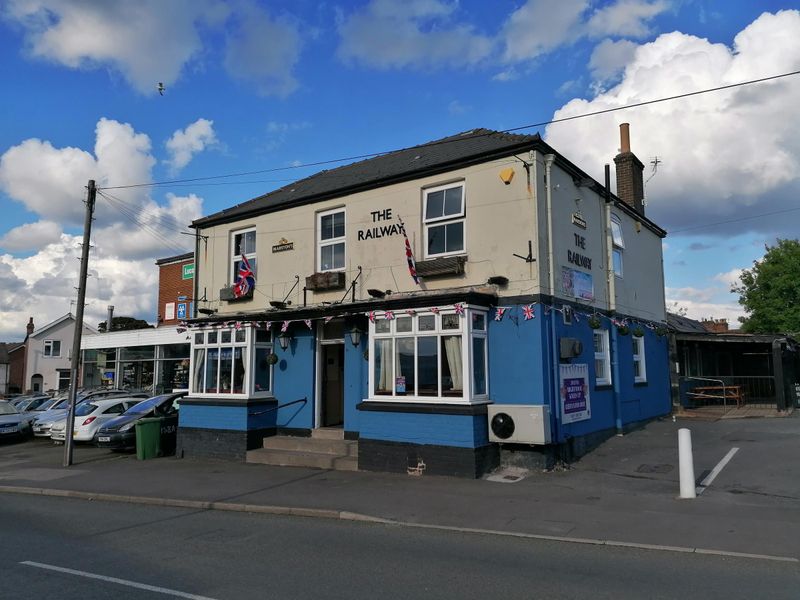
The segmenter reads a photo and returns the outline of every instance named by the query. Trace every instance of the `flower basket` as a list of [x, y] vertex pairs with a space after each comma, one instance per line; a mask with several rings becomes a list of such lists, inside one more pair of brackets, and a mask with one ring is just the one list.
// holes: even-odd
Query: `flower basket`
[[629, 334], [630, 330], [629, 326], [625, 325], [619, 325], [617, 328], [618, 334], [624, 336]]
[[634, 328], [632, 332], [633, 336], [640, 338], [644, 336], [644, 330], [640, 327], [638, 326]]
[[660, 337], [664, 337], [668, 334], [668, 330], [666, 326], [660, 325], [662, 326], [658, 326], [655, 330], [656, 334]]
[[597, 315], [593, 315], [589, 317], [587, 321], [590, 328], [594, 329], [598, 329], [601, 327], [602, 323], [601, 318]]
[[277, 364], [278, 360], [278, 356], [274, 353], [270, 353], [266, 358], [266, 360], [269, 365], [273, 365]]

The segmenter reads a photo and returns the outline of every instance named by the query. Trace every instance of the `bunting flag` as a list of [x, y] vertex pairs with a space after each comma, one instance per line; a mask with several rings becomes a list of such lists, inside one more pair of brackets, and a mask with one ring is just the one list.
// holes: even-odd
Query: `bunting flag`
[[464, 310], [464, 305], [460, 303], [458, 303], [454, 305], [455, 314], [463, 316], [465, 311]]
[[237, 321], [234, 326], [236, 331], [241, 330], [242, 326], [242, 323], [238, 321]]
[[179, 334], [181, 334], [187, 331], [187, 329], [182, 327], [180, 327], [176, 329], [176, 332]]
[[507, 308], [503, 307], [496, 307], [495, 311], [496, 310], [494, 318], [495, 321], [502, 321], [504, 315], [507, 310]]
[[374, 323], [375, 321], [375, 315], [374, 311], [370, 311], [368, 314], [368, 317], [371, 323]]
[[431, 309], [430, 307], [430, 312], [434, 314], [439, 314], [440, 310], [440, 309], [436, 307], [432, 307]]
[[386, 310], [384, 314], [384, 318], [387, 320], [392, 320], [395, 318], [394, 313], [394, 312], [390, 310]]
[[400, 223], [400, 229], [403, 235], [405, 242], [405, 252], [410, 275], [416, 285], [420, 285], [420, 279], [417, 273], [415, 261], [409, 240], [402, 219], [399, 219]]
[[324, 323], [329, 323], [333, 318], [333, 316], [326, 316], [328, 317], [324, 317]]
[[304, 322], [309, 329], [310, 331], [312, 328], [312, 324], [311, 319], [305, 319]]
[[535, 318], [534, 307], [532, 304], [530, 305], [523, 306], [523, 312], [524, 320], [530, 320]]
[[287, 331], [289, 327], [290, 321], [283, 321], [280, 331], [283, 333], [287, 332]]
[[411, 316], [415, 316], [416, 314], [416, 310], [412, 309], [408, 309], [404, 312], [408, 315]]
[[240, 298], [248, 294], [255, 287], [255, 276], [252, 270], [249, 262], [246, 257], [242, 253], [238, 271], [238, 277], [236, 282], [233, 287], [233, 293], [236, 298]]

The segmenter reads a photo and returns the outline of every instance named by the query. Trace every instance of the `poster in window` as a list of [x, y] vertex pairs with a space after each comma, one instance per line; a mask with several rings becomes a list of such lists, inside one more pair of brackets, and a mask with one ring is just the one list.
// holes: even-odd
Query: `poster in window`
[[560, 391], [561, 415], [562, 423], [566, 424], [591, 419], [591, 413], [589, 386], [589, 373], [588, 364], [560, 364]]
[[562, 267], [562, 292], [567, 296], [591, 301], [594, 300], [593, 283], [592, 274], [576, 270], [566, 267]]

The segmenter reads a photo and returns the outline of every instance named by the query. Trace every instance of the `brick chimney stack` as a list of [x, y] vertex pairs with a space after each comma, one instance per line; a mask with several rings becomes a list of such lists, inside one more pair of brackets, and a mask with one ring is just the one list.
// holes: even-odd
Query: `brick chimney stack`
[[27, 335], [29, 336], [33, 334], [35, 326], [34, 325], [33, 317], [30, 317], [28, 323], [26, 327]]
[[644, 165], [630, 150], [630, 132], [628, 123], [621, 123], [620, 128], [620, 152], [614, 159], [616, 167], [617, 196], [639, 213], [644, 215], [644, 207], [643, 203], [644, 195], [643, 173]]
[[700, 322], [706, 330], [713, 333], [725, 333], [729, 331], [729, 327], [727, 319], [723, 318], [719, 319], [715, 319], [704, 319]]

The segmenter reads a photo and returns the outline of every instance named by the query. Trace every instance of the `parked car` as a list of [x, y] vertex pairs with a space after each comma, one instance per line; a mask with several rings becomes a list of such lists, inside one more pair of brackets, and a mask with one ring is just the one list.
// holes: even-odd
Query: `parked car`
[[32, 432], [31, 425], [32, 417], [21, 413], [10, 403], [6, 401], [0, 401], [0, 439], [4, 439], [13, 437], [18, 438], [24, 438], [30, 436]]
[[[98, 429], [105, 423], [123, 414], [129, 409], [140, 402], [139, 398], [121, 398], [115, 398], [85, 401], [76, 407], [73, 431], [73, 440], [78, 441], [92, 441]], [[64, 441], [66, 437], [66, 429], [67, 419], [65, 417], [52, 423], [50, 430], [51, 438], [55, 441]]]
[[[136, 443], [135, 424], [142, 419], [152, 417], [177, 417], [180, 399], [186, 396], [188, 392], [180, 392], [155, 396], [139, 403], [129, 409], [124, 414], [105, 423], [96, 433], [95, 442], [97, 446], [116, 450], [135, 449]], [[174, 427], [177, 429], [177, 419]]]
[[23, 404], [25, 404], [34, 399], [41, 398], [45, 399], [49, 397], [46, 394], [37, 393], [33, 394], [26, 394], [18, 396], [9, 402], [13, 405], [18, 408]]
[[50, 396], [39, 396], [28, 399], [16, 404], [16, 408], [21, 412], [31, 412], [36, 410], [45, 403], [51, 400]]
[[[33, 432], [36, 437], [50, 437], [52, 424], [66, 417], [69, 404], [69, 399], [68, 397], [61, 400], [43, 413], [37, 416], [33, 424]], [[140, 392], [133, 393], [117, 389], [100, 389], [102, 390], [79, 391], [76, 397], [76, 406], [80, 406], [83, 402], [93, 401], [97, 399], [112, 398], [131, 398], [137, 401], [148, 397], [146, 393]]]

